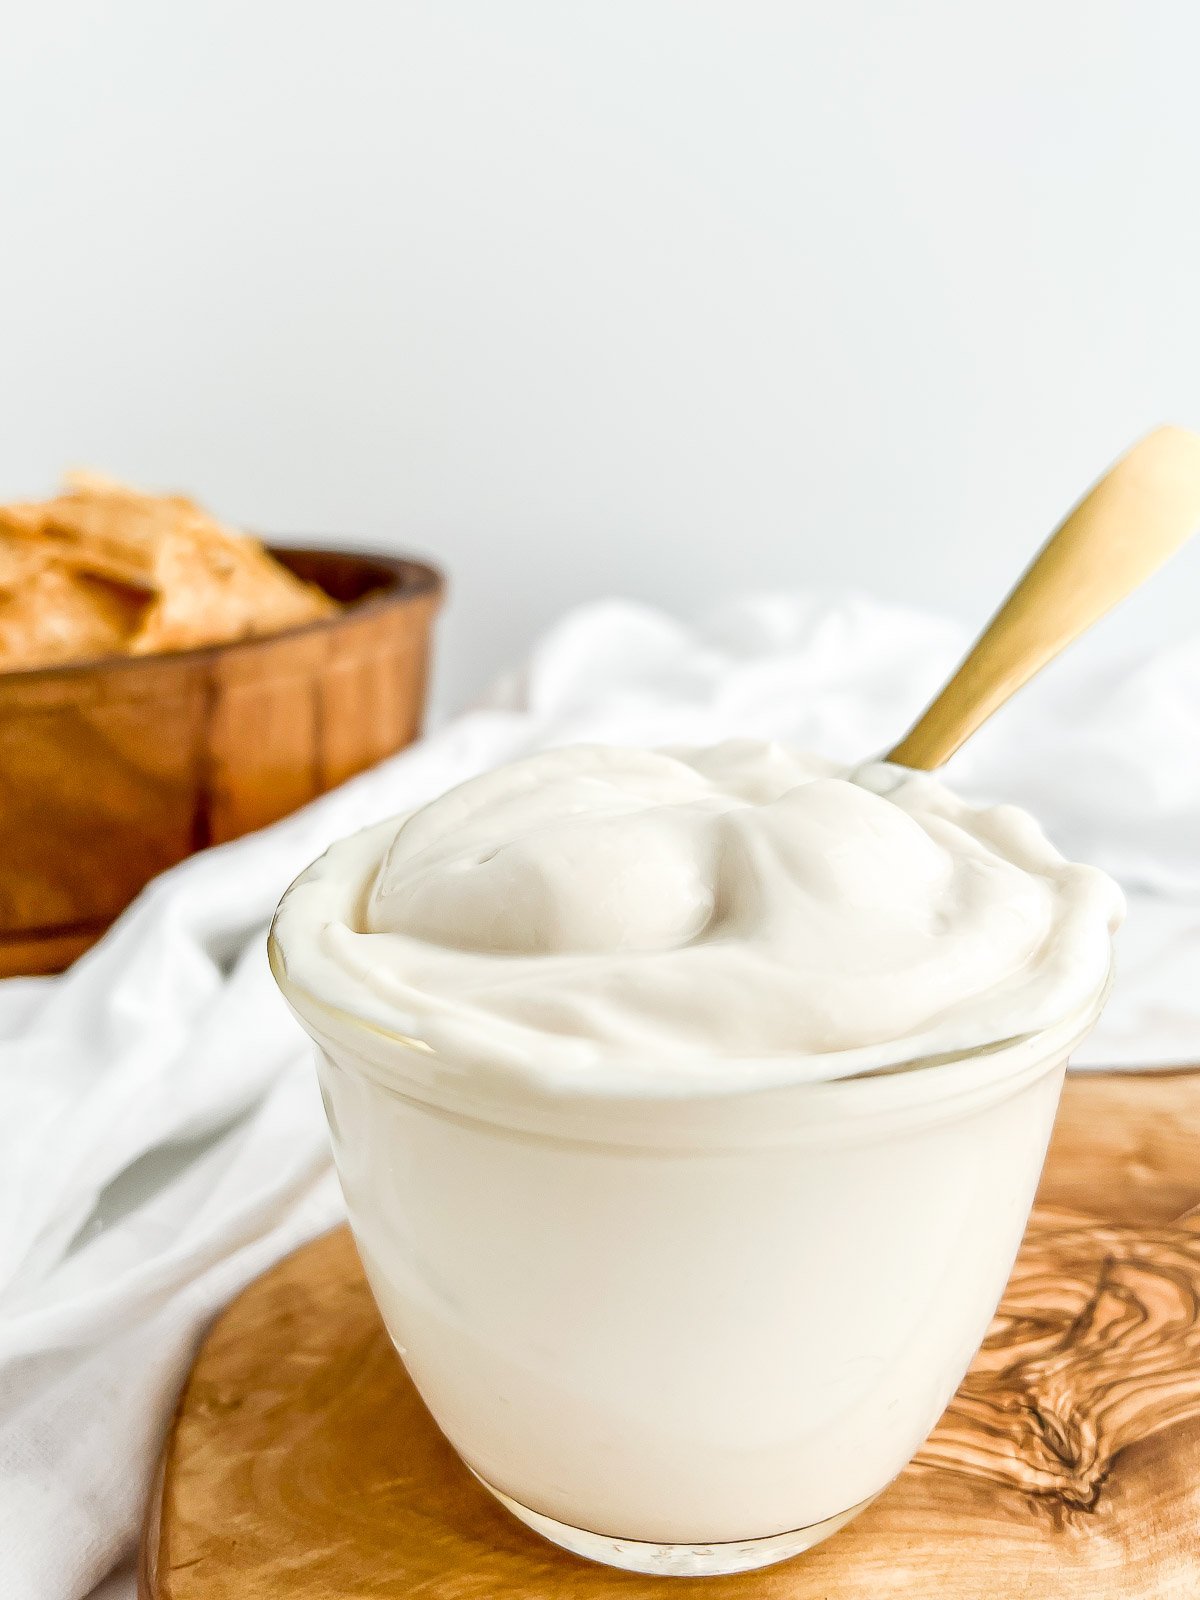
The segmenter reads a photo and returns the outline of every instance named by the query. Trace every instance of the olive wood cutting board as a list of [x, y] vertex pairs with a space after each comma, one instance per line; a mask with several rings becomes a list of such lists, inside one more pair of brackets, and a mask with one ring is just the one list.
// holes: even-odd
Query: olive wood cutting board
[[427, 1600], [604, 1600], [703, 1594], [705, 1600], [1019, 1600], [1195, 1600], [1200, 1594], [1200, 1071], [1070, 1077], [1034, 1215], [1007, 1291], [984, 1347], [931, 1439], [891, 1488], [847, 1529], [799, 1558], [763, 1571], [720, 1578], [684, 1579], [613, 1572], [558, 1551], [509, 1517], [472, 1479], [430, 1420], [385, 1335], [344, 1228], [303, 1248], [245, 1291], [212, 1327], [181, 1398], [144, 1533], [139, 1584], [143, 1600], [326, 1600], [412, 1596]]

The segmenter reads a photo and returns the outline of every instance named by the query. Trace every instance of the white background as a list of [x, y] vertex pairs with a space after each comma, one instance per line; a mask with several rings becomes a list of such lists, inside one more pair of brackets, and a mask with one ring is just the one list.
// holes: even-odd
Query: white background
[[[154, 485], [186, 487], [244, 524], [427, 552], [451, 571], [455, 598], [443, 631], [441, 701], [456, 705], [569, 601], [620, 592], [690, 611], [731, 589], [851, 584], [980, 619], [1055, 519], [1115, 452], [1159, 419], [1200, 426], [1200, 6], [1177, 3], [813, 4], [426, 0], [422, 3], [10, 4], [0, 37], [0, 495], [45, 493], [65, 464], [86, 463]], [[1108, 626], [1106, 645], [1189, 629], [1200, 590], [1198, 547]]]

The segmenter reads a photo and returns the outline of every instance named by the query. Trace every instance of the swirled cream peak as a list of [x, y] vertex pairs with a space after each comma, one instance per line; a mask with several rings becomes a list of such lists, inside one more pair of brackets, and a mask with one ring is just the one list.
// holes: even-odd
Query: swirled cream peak
[[1106, 979], [1122, 904], [1118, 888], [1098, 870], [1065, 862], [1028, 815], [1012, 807], [971, 808], [934, 779], [878, 764], [852, 773], [773, 743], [737, 741], [706, 749], [653, 752], [590, 746], [548, 751], [470, 781], [405, 817], [337, 844], [284, 898], [275, 932], [291, 980], [319, 1000], [465, 1060], [545, 1071], [583, 1069], [645, 1075], [734, 1071], [734, 1063], [793, 1060], [793, 1075], [834, 1078], [946, 1051], [982, 1046], [1052, 1025], [1095, 998]]

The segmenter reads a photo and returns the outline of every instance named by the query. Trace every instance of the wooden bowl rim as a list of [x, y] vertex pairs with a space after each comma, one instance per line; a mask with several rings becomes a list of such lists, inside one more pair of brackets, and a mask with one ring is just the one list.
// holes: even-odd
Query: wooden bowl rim
[[428, 597], [437, 603], [445, 592], [445, 575], [431, 564], [412, 557], [368, 550], [271, 542], [266, 545], [271, 555], [325, 557], [383, 568], [391, 573], [391, 581], [344, 605], [337, 613], [277, 631], [183, 649], [153, 652], [143, 655], [108, 654], [49, 666], [0, 669], [0, 683], [30, 685], [90, 675], [101, 668], [108, 672], [152, 670], [167, 663], [181, 666], [200, 665], [231, 653], [266, 648], [281, 641], [337, 629], [350, 618], [367, 616]]

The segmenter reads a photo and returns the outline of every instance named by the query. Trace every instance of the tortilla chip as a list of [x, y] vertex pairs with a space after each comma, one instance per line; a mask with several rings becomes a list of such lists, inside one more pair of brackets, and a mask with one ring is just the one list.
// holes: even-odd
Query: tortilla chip
[[[145, 607], [145, 598], [135, 592], [63, 569], [52, 561], [13, 558], [7, 541], [0, 540], [0, 669], [7, 670], [49, 666], [125, 652]], [[7, 582], [20, 564], [19, 582]]]
[[0, 598], [6, 598], [20, 588], [23, 583], [43, 569], [47, 562], [44, 553], [34, 544], [26, 540], [15, 538], [0, 527]]
[[38, 539], [60, 562], [100, 577], [152, 591], [158, 587], [157, 569], [165, 536], [178, 513], [157, 499], [114, 488], [70, 492], [41, 505], [0, 508], [0, 526], [15, 534]]
[[0, 506], [0, 666], [31, 665], [121, 651], [138, 654], [181, 649], [281, 631], [335, 612], [338, 604], [317, 587], [303, 582], [274, 560], [258, 541], [223, 526], [183, 495], [147, 495], [94, 473], [74, 472], [68, 476], [66, 492], [48, 502]]
[[159, 587], [129, 648], [136, 653], [183, 648], [278, 632], [335, 612], [337, 605], [324, 592], [294, 577], [254, 541], [217, 542], [206, 533], [179, 532], [163, 552]]

